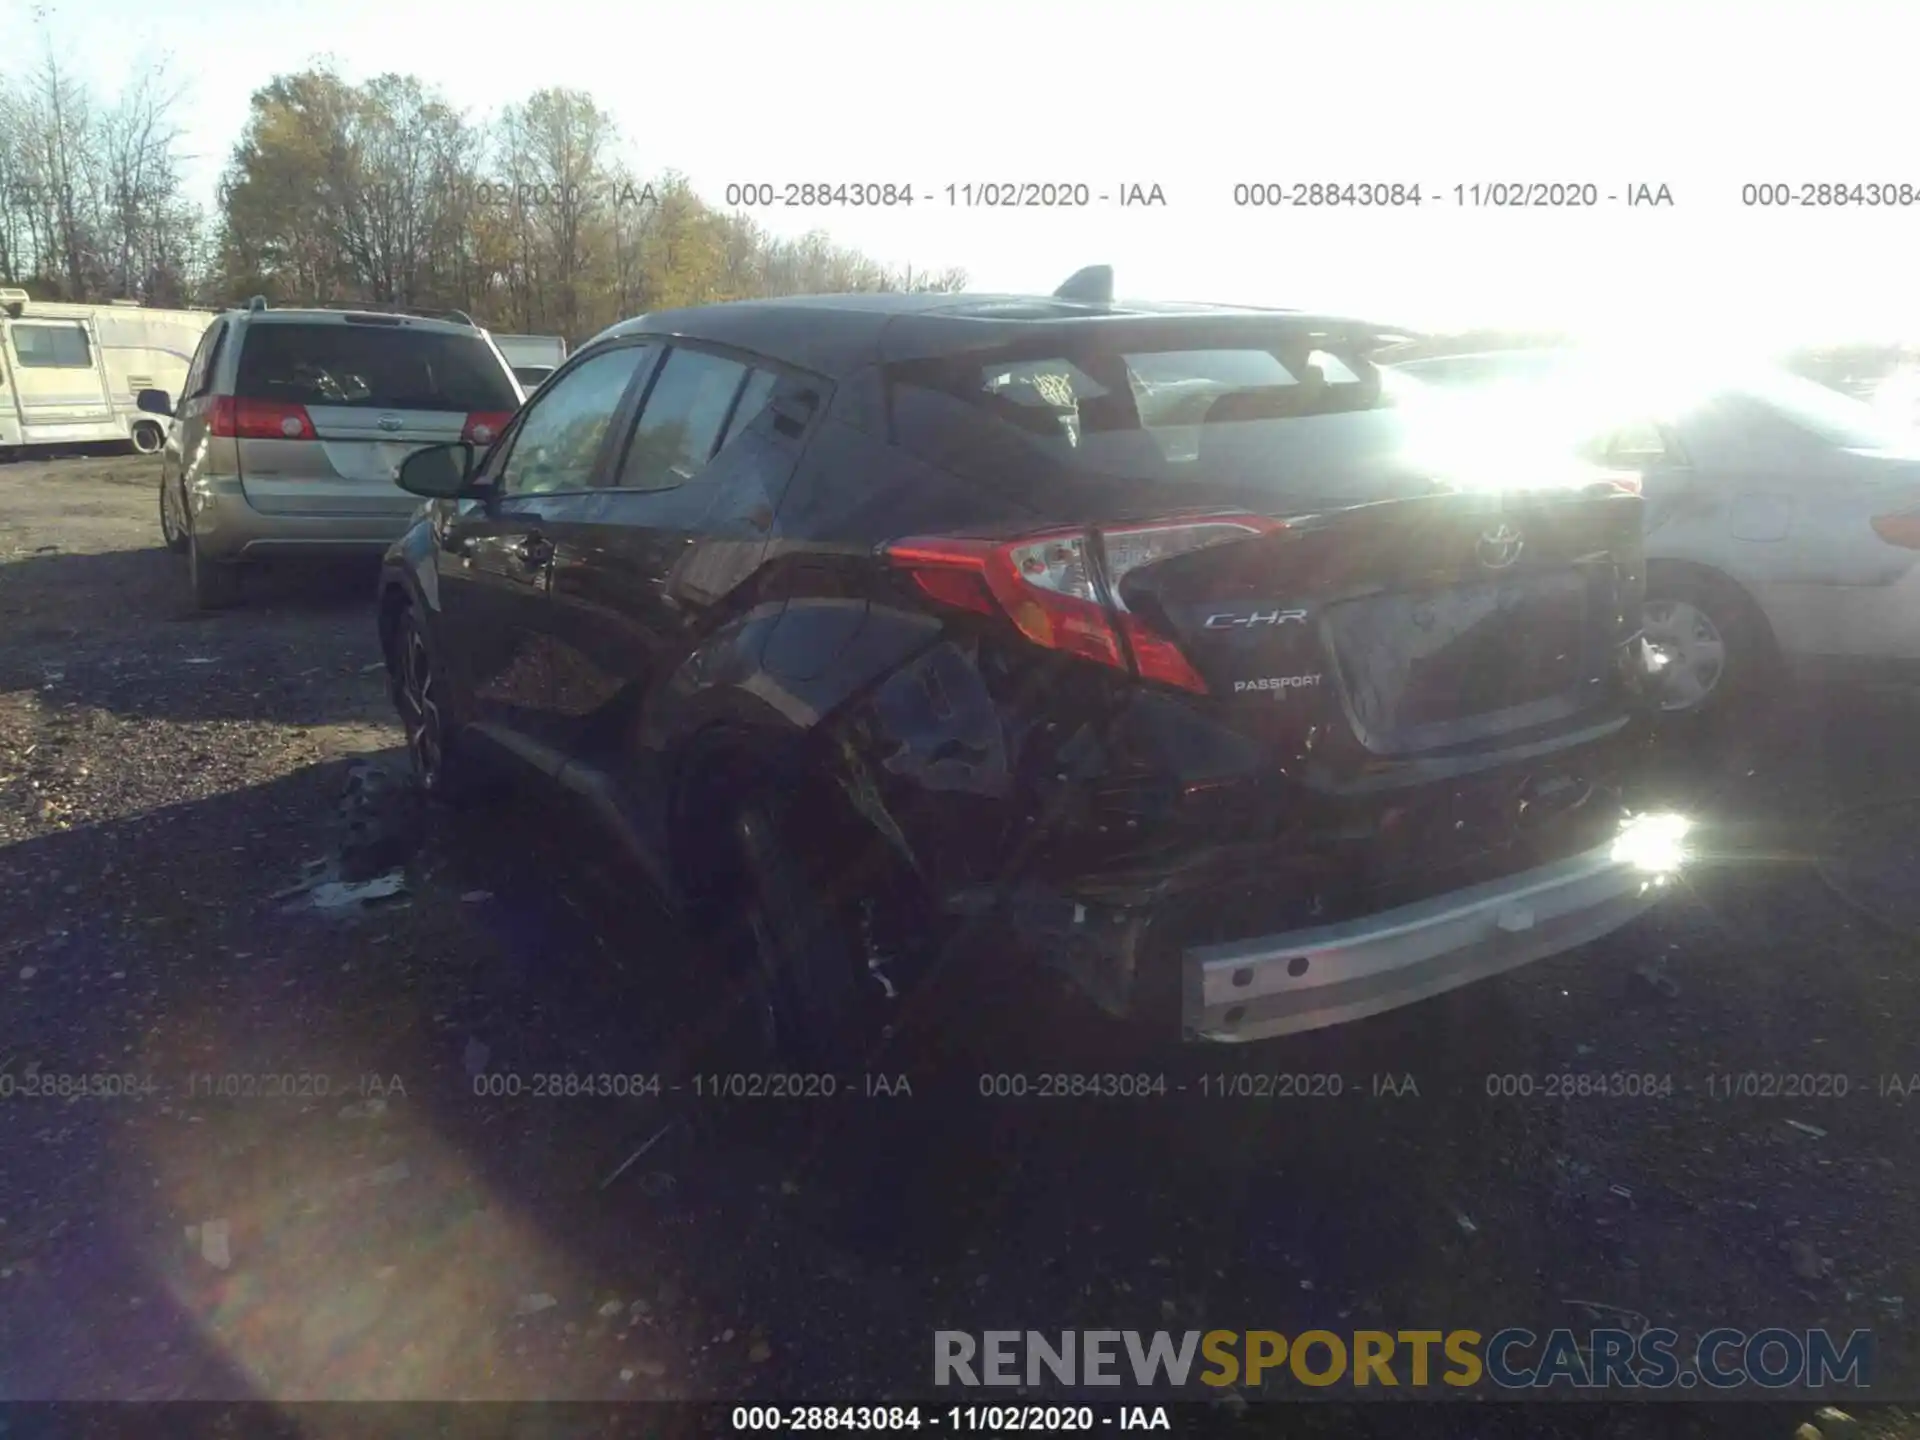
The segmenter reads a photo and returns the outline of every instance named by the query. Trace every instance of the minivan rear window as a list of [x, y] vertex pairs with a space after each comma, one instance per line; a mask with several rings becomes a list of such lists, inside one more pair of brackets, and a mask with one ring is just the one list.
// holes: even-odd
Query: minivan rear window
[[304, 405], [463, 412], [513, 412], [521, 404], [507, 373], [482, 337], [382, 325], [270, 323], [249, 328], [238, 360], [237, 397]]
[[1372, 494], [1357, 478], [1372, 475], [1406, 440], [1398, 403], [1406, 384], [1346, 346], [1318, 338], [1263, 347], [1236, 337], [1217, 347], [1167, 350], [1089, 348], [1071, 353], [977, 354], [900, 363], [888, 373], [894, 441], [913, 454], [955, 472], [1007, 479], [1043, 458], [1076, 473], [1198, 489], [1277, 492], [1294, 497]]

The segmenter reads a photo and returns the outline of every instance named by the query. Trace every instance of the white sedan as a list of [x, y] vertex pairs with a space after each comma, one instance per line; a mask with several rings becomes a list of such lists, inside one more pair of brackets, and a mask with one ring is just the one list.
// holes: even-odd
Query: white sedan
[[1745, 367], [1679, 383], [1565, 351], [1515, 351], [1394, 365], [1444, 400], [1455, 425], [1470, 424], [1483, 451], [1511, 444], [1520, 455], [1567, 443], [1608, 467], [1639, 472], [1648, 506], [1646, 634], [1664, 659], [1665, 709], [1704, 714], [1787, 669], [1819, 676], [1884, 680], [1920, 679], [1920, 430], [1864, 403], [1777, 368]]

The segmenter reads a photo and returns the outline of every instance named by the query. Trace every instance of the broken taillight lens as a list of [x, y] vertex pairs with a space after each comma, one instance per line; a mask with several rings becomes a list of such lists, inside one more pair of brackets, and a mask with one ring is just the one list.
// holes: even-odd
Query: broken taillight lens
[[1004, 615], [1029, 642], [1203, 695], [1209, 688], [1176, 643], [1127, 610], [1118, 593], [1121, 579], [1133, 570], [1185, 553], [1285, 528], [1283, 521], [1239, 513], [1109, 527], [1049, 531], [1012, 540], [987, 540], [964, 537], [919, 537], [885, 547], [887, 561], [908, 574], [927, 597], [948, 606], [987, 615]]

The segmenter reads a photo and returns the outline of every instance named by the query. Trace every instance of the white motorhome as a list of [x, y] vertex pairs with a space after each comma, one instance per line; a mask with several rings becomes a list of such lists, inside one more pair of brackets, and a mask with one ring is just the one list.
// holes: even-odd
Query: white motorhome
[[164, 420], [137, 410], [136, 396], [144, 388], [160, 389], [177, 401], [193, 355], [216, 312], [148, 308], [129, 301], [104, 304], [73, 304], [35, 301], [22, 289], [0, 289], [0, 453], [10, 448], [129, 441], [142, 453], [155, 453], [164, 441]]
[[492, 339], [525, 391], [529, 395], [564, 362], [568, 351], [566, 339], [548, 336], [493, 334]]

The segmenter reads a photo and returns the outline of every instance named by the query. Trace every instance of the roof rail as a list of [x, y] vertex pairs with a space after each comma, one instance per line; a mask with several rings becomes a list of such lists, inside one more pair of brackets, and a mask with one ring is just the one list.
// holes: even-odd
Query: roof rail
[[480, 328], [467, 312], [455, 309], [403, 306], [389, 303], [368, 301], [318, 301], [297, 308], [367, 314], [386, 314], [445, 320], [475, 328]]
[[26, 290], [18, 288], [0, 288], [0, 308], [13, 318], [19, 318], [30, 298]]
[[264, 311], [269, 307], [265, 295], [256, 295], [248, 302], [247, 309], [252, 312]]

